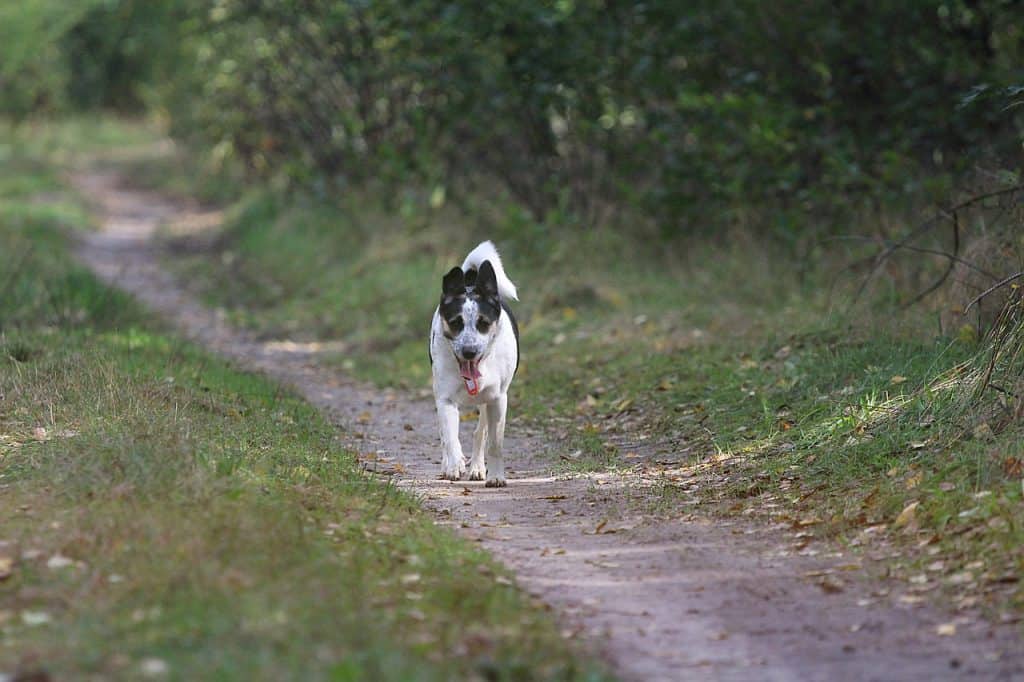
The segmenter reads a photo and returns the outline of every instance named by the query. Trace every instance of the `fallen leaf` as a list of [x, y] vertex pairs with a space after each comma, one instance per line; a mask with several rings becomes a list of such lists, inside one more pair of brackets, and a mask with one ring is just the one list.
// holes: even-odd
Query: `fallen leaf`
[[951, 622], [950, 623], [940, 624], [936, 629], [936, 633], [940, 636], [950, 636], [955, 635], [956, 631], [956, 624]]
[[618, 412], [624, 412], [629, 410], [632, 406], [634, 401], [629, 398], [625, 398], [620, 400], [614, 404], [613, 409]]
[[37, 611], [23, 611], [21, 614], [21, 619], [24, 624], [28, 626], [38, 626], [46, 624], [51, 621], [51, 617], [47, 612]]
[[13, 558], [4, 556], [0, 556], [0, 580], [4, 580], [8, 578], [12, 575], [14, 562]]
[[916, 510], [919, 504], [919, 501], [914, 501], [906, 506], [897, 517], [892, 526], [895, 529], [901, 528], [912, 524], [916, 522]]
[[843, 592], [843, 584], [833, 579], [825, 578], [818, 583], [820, 588], [827, 594], [834, 594]]
[[982, 440], [989, 440], [994, 439], [995, 435], [990, 425], [986, 422], [982, 422], [975, 427], [972, 431], [972, 434], [975, 439]]
[[890, 378], [890, 383], [896, 385], [903, 383], [907, 381], [907, 377], [900, 375], [895, 375]]
[[67, 567], [73, 565], [74, 561], [68, 557], [62, 555], [58, 553], [49, 558], [46, 565], [51, 569], [58, 569]]
[[162, 676], [168, 674], [170, 670], [168, 663], [162, 659], [154, 658], [148, 658], [141, 661], [140, 666], [140, 671], [144, 676], [151, 677]]

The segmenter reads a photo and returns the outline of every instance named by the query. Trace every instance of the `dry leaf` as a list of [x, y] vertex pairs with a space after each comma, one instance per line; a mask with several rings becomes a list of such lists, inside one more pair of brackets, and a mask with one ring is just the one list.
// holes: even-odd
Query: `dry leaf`
[[919, 504], [919, 501], [914, 501], [905, 507], [901, 513], [897, 517], [892, 526], [895, 529], [904, 527], [916, 523], [916, 510]]
[[73, 560], [60, 554], [54, 554], [47, 562], [47, 567], [51, 569], [58, 569], [70, 566], [74, 563]]
[[956, 631], [956, 624], [951, 622], [950, 623], [940, 624], [936, 629], [936, 633], [940, 636], [950, 636], [955, 635]]
[[982, 440], [989, 440], [994, 439], [995, 435], [990, 425], [986, 422], [982, 422], [972, 430], [972, 434], [975, 439]]
[[169, 673], [170, 668], [166, 661], [156, 658], [146, 658], [140, 664], [140, 671], [144, 676], [151, 677], [163, 676]]
[[842, 583], [832, 579], [826, 578], [819, 582], [819, 585], [826, 594], [834, 594], [842, 592], [844, 590]]
[[0, 556], [0, 580], [4, 580], [8, 578], [12, 575], [14, 562], [13, 558], [4, 556]]
[[51, 617], [47, 612], [37, 611], [23, 611], [21, 614], [21, 619], [24, 624], [28, 626], [38, 626], [46, 624], [51, 621]]
[[890, 378], [890, 383], [896, 385], [906, 382], [907, 378], [904, 376], [899, 375], [895, 375]]

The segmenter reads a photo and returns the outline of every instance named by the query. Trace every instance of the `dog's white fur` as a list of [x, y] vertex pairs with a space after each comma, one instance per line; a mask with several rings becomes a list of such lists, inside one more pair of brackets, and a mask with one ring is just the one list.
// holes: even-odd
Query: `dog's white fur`
[[[479, 332], [476, 325], [477, 303], [468, 298], [462, 308], [463, 328], [453, 339], [445, 338], [445, 325], [438, 305], [432, 320], [430, 343], [433, 383], [442, 449], [442, 479], [457, 480], [466, 472], [466, 464], [459, 438], [460, 407], [477, 407], [481, 415], [475, 432], [473, 453], [468, 469], [469, 480], [486, 480], [487, 487], [502, 487], [506, 485], [503, 451], [503, 442], [508, 401], [507, 394], [518, 364], [518, 345], [509, 314], [504, 309], [486, 333]], [[461, 266], [464, 273], [472, 269], [479, 270], [484, 261], [489, 261], [495, 272], [499, 296], [503, 299], [518, 300], [516, 287], [505, 273], [498, 253], [492, 242], [485, 241], [472, 250]], [[476, 351], [479, 359], [480, 378], [476, 395], [469, 395], [456, 356], [466, 349]]]

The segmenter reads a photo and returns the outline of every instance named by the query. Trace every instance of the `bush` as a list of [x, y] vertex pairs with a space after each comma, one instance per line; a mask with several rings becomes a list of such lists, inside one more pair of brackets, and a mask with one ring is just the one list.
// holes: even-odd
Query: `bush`
[[169, 111], [174, 133], [222, 156], [238, 158], [254, 175], [278, 175], [308, 187], [330, 188], [369, 181], [390, 185], [411, 181], [452, 190], [469, 185], [501, 188], [541, 218], [553, 211], [591, 221], [609, 206], [637, 206], [672, 231], [731, 221], [732, 210], [774, 215], [763, 224], [784, 229], [809, 223], [808, 214], [846, 209], [922, 191], [919, 178], [968, 168], [979, 158], [1016, 158], [1024, 125], [1024, 109], [958, 105], [980, 93], [1003, 92], [1018, 80], [1024, 34], [1014, 5], [1003, 0], [915, 0], [899, 3], [757, 2], [560, 0], [420, 1], [248, 0], [80, 0], [69, 8], [57, 0], [32, 0], [2, 11], [4, 111], [18, 112], [65, 107], [137, 107], [148, 101]]
[[180, 22], [176, 13], [181, 10], [177, 2], [148, 2], [141, 0], [27, 0], [0, 7], [0, 114], [17, 119], [34, 114], [50, 114], [104, 108], [138, 112], [143, 108], [146, 91], [157, 78]]
[[600, 0], [469, 3], [428, 0], [412, 4], [390, 0], [372, 3], [221, 0], [212, 8], [193, 6], [187, 50], [193, 67], [171, 92], [177, 130], [237, 155], [255, 172], [286, 169], [297, 178], [416, 178], [439, 182], [491, 178], [540, 215], [555, 208], [587, 209], [607, 200], [637, 204], [661, 217], [684, 218], [714, 206], [768, 202], [797, 211], [841, 205], [852, 197], [912, 191], [921, 170], [962, 168], [978, 149], [1005, 156], [1018, 146], [1022, 121], [981, 107], [957, 108], [958, 101], [977, 83], [1008, 86], [1021, 59], [1021, 29], [1011, 6], [1000, 1], [851, 4], [784, 2], [611, 3]]

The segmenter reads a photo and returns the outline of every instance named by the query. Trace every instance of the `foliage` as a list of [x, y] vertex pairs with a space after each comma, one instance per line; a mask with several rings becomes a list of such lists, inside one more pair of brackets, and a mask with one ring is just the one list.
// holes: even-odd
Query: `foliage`
[[956, 105], [979, 82], [995, 88], [1012, 85], [1021, 57], [1021, 28], [1012, 5], [999, 0], [842, 5], [820, 2], [609, 2], [602, 0], [469, 3], [444, 1], [359, 3], [221, 0], [210, 9], [203, 3], [193, 6], [182, 60], [193, 65], [170, 91], [177, 132], [238, 155], [256, 172], [287, 171], [301, 179], [415, 178], [445, 184], [491, 178], [540, 216], [556, 208], [582, 210], [587, 216], [609, 200], [635, 203], [666, 219], [691, 217], [711, 206], [770, 202], [792, 212], [858, 201], [864, 194], [913, 191], [918, 171], [964, 167], [975, 151], [1011, 153], [1019, 143], [1020, 115]]
[[724, 223], [749, 206], [771, 206], [770, 228], [806, 224], [808, 211], [849, 207], [922, 190], [920, 178], [965, 168], [979, 158], [1009, 158], [1019, 150], [1022, 109], [981, 105], [991, 93], [1010, 93], [1018, 85], [1024, 40], [1014, 4], [1000, 0], [917, 0], [901, 3], [754, 2], [638, 2], [603, 0], [456, 1], [200, 0], [81, 0], [72, 4], [35, 0], [2, 9], [4, 111], [19, 113], [65, 107], [156, 105], [170, 114], [174, 132], [223, 158], [236, 157], [252, 172], [326, 190], [372, 179], [387, 185], [425, 183], [444, 192], [462, 188], [506, 191], [539, 218], [569, 210], [593, 223], [610, 206], [635, 205], [660, 220], [668, 232], [697, 229], [701, 222]]
[[28, 0], [0, 5], [0, 113], [17, 119], [32, 114], [65, 112], [76, 110], [103, 108], [137, 111], [142, 107], [147, 88], [151, 88], [174, 39], [178, 24], [176, 2], [154, 3], [141, 0]]

